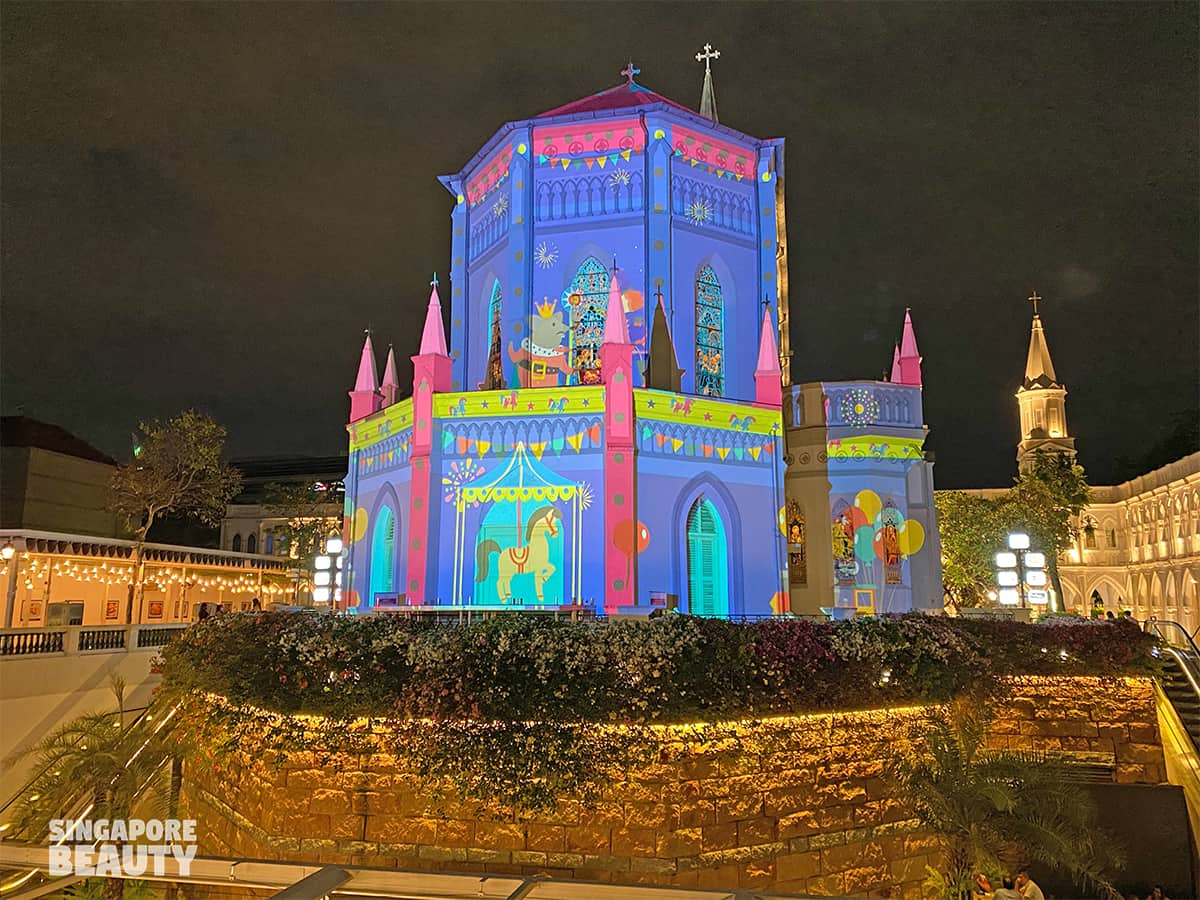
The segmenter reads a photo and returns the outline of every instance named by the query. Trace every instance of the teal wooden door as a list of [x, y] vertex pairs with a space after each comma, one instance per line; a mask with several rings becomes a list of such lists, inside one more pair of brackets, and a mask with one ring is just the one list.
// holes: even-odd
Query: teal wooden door
[[723, 525], [716, 509], [710, 501], [702, 498], [691, 508], [687, 522], [688, 559], [687, 563], [689, 612], [694, 615], [727, 616], [729, 611], [727, 546]]
[[394, 592], [395, 553], [395, 540], [396, 524], [394, 514], [390, 507], [385, 506], [380, 508], [372, 536], [371, 567], [371, 604], [373, 605], [375, 596], [381, 594], [389, 594]]

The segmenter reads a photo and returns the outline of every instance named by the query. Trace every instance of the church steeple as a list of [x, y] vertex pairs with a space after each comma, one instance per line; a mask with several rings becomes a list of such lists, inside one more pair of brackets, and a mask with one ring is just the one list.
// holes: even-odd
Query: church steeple
[[917, 345], [910, 309], [906, 308], [901, 340], [895, 348], [890, 382], [918, 387], [922, 386], [921, 358]]
[[705, 63], [705, 73], [702, 90], [702, 94], [699, 111], [702, 116], [711, 120], [715, 124], [719, 123], [711, 72], [711, 61], [720, 57], [720, 50], [713, 50], [711, 44], [705, 43], [703, 51], [696, 54], [696, 61]]
[[371, 338], [370, 330], [367, 329], [354, 388], [349, 393], [351, 407], [349, 421], [353, 422], [370, 415], [379, 409], [380, 399], [376, 363]]
[[382, 397], [382, 406], [386, 408], [395, 404], [399, 388], [396, 371], [396, 365], [393, 347], [389, 345], [383, 378], [380, 390]]
[[645, 379], [645, 383], [648, 388], [680, 393], [682, 369], [678, 366], [676, 354], [662, 297], [661, 290], [657, 298], [650, 339], [649, 355]]
[[431, 355], [448, 356], [447, 347], [442, 317], [440, 300], [437, 289], [438, 281], [435, 273], [431, 282], [431, 292], [419, 350], [420, 355]]
[[1021, 472], [1031, 468], [1037, 453], [1046, 452], [1064, 455], [1073, 461], [1076, 454], [1074, 440], [1068, 433], [1065, 412], [1065, 398], [1067, 391], [1058, 381], [1051, 359], [1038, 307], [1042, 299], [1035, 291], [1028, 299], [1033, 306], [1031, 333], [1024, 380], [1016, 395], [1020, 413], [1021, 438], [1017, 453], [1018, 466]]

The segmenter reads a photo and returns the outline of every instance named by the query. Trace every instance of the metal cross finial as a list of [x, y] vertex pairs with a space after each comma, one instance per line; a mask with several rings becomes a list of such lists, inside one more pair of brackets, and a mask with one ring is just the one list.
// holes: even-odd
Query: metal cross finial
[[1038, 316], [1038, 305], [1043, 298], [1039, 296], [1036, 291], [1036, 290], [1026, 299], [1033, 304], [1033, 312], [1035, 317]]
[[697, 62], [704, 62], [706, 67], [706, 73], [710, 72], [711, 68], [711, 60], [720, 58], [720, 50], [713, 50], [711, 43], [706, 43], [703, 48], [703, 52], [697, 53], [695, 57]]
[[434, 272], [431, 280], [430, 285], [436, 289], [439, 283], [438, 278], [436, 272]]
[[619, 73], [627, 78], [627, 83], [632, 86], [636, 75], [640, 74], [641, 70], [635, 67], [631, 60], [629, 61], [626, 68]]

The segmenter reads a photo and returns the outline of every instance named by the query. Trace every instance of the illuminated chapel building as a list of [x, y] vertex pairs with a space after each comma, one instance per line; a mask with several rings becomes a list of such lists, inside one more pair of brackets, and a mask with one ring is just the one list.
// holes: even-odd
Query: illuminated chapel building
[[409, 398], [402, 400], [391, 350], [381, 379], [368, 335], [351, 399], [344, 606], [361, 611], [379, 605], [544, 607], [583, 604], [611, 614], [664, 607], [713, 616], [763, 616], [837, 609], [840, 615], [941, 605], [930, 466], [924, 457], [919, 354], [908, 318], [889, 381], [790, 386], [783, 139], [759, 139], [719, 124], [709, 76], [699, 114], [638, 84], [631, 64], [616, 87], [500, 128], [459, 173], [440, 178], [453, 200], [449, 283], [433, 283]]

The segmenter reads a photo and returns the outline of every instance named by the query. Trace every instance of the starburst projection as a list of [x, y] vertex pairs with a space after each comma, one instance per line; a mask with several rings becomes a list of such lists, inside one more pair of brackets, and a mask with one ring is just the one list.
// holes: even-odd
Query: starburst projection
[[712, 216], [712, 207], [710, 202], [705, 199], [700, 199], [695, 201], [689, 205], [687, 213], [689, 218], [696, 224], [703, 224], [711, 220]]
[[618, 168], [611, 173], [609, 179], [610, 186], [628, 186], [631, 181], [631, 176], [629, 170], [624, 168]]
[[493, 215], [498, 218], [504, 215], [504, 214], [508, 209], [508, 198], [502, 194], [496, 201], [492, 208]]
[[545, 241], [541, 241], [535, 249], [535, 260], [538, 266], [544, 269], [548, 269], [554, 266], [558, 260], [558, 247]]
[[485, 473], [486, 468], [475, 460], [468, 457], [460, 462], [456, 461], [452, 462], [448, 472], [442, 479], [442, 483], [445, 488], [445, 499], [447, 503], [456, 503], [462, 487]]

